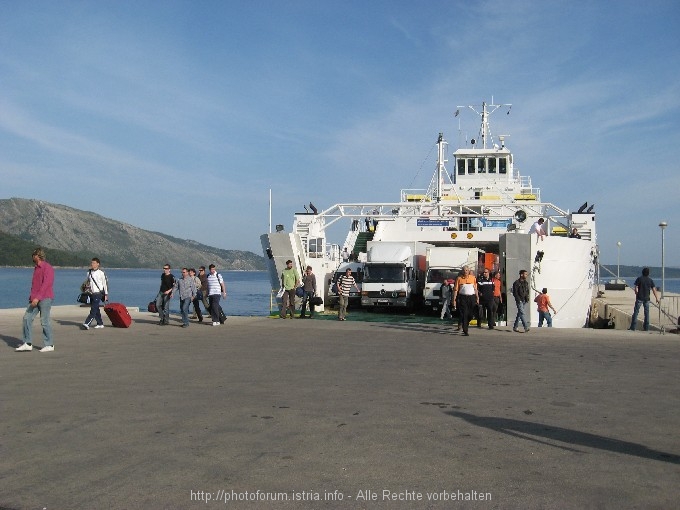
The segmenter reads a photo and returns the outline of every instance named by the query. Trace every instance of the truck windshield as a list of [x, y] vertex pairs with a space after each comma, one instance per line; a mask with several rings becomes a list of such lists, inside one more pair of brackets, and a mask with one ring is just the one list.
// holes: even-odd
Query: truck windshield
[[[358, 272], [352, 271], [351, 275], [356, 280], [354, 281], [358, 284], [362, 283], [363, 279], [364, 279], [364, 274], [363, 270]], [[340, 271], [336, 272], [333, 278], [333, 283], [336, 283], [337, 281], [340, 276], [343, 276], [347, 273], [344, 271]]]
[[441, 268], [437, 269], [429, 269], [426, 276], [426, 281], [432, 283], [442, 283], [446, 279], [451, 279], [455, 280], [458, 276], [461, 269], [459, 268]]
[[405, 273], [404, 266], [392, 265], [366, 265], [364, 269], [364, 282], [379, 282], [400, 283], [405, 281]]

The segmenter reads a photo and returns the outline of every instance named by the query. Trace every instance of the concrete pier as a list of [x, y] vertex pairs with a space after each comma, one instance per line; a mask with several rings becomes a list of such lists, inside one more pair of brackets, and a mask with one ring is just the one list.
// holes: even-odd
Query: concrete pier
[[[469, 337], [458, 336], [448, 324], [365, 323], [356, 321], [306, 320], [230, 317], [222, 327], [194, 323], [184, 330], [176, 317], [170, 326], [158, 326], [156, 315], [134, 311], [131, 329], [112, 328], [84, 331], [78, 328], [88, 310], [72, 306], [53, 309], [55, 352], [13, 352], [20, 343], [22, 310], [0, 310], [0, 376], [2, 383], [0, 449], [0, 509], [14, 509], [347, 508], [351, 509], [508, 508], [675, 508], [680, 494], [680, 339], [676, 335], [608, 330], [563, 330], [542, 328], [519, 334], [504, 326], [496, 330], [471, 328]], [[35, 345], [41, 346], [39, 320], [34, 323]]]
[[[605, 326], [620, 330], [624, 330], [630, 327], [636, 298], [634, 290], [630, 287], [625, 287], [621, 290], [608, 290], [602, 284], [599, 297], [593, 299], [593, 306], [591, 310], [591, 322], [596, 322], [598, 318], [600, 326]], [[661, 304], [661, 314], [659, 307], [652, 297], [650, 309], [650, 330], [656, 332], [678, 333], [678, 325], [677, 320], [680, 306], [680, 294], [666, 293]], [[642, 330], [644, 314], [641, 307], [635, 329]]]

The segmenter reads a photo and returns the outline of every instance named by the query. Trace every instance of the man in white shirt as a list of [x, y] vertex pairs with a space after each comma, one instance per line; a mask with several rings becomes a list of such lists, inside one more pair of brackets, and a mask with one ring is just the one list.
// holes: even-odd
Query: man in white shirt
[[208, 295], [209, 296], [210, 310], [213, 326], [218, 326], [224, 322], [220, 318], [221, 305], [220, 307], [220, 296], [226, 298], [226, 287], [222, 277], [216, 270], [215, 264], [209, 264], [209, 273], [207, 277]]
[[539, 240], [543, 240], [546, 234], [545, 235], [545, 231], [543, 228], [543, 224], [545, 220], [543, 218], [539, 218], [532, 226], [529, 231], [529, 235], [530, 234], [536, 233], [538, 237]]

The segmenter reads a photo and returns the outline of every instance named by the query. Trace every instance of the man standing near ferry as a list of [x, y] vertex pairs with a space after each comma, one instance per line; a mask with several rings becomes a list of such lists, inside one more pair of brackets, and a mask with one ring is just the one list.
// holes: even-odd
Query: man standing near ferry
[[630, 329], [631, 331], [635, 331], [637, 323], [637, 319], [640, 307], [643, 306], [644, 316], [643, 327], [644, 331], [649, 331], [650, 323], [649, 319], [650, 301], [650, 292], [653, 292], [656, 302], [659, 303], [659, 299], [654, 281], [649, 276], [650, 270], [646, 267], [642, 269], [642, 275], [635, 280], [634, 287], [636, 298]]
[[280, 279], [281, 283], [281, 287], [285, 290], [282, 297], [282, 303], [281, 318], [285, 319], [290, 312], [290, 319], [294, 318], [296, 289], [300, 284], [300, 278], [298, 275], [297, 271], [293, 266], [293, 260], [286, 260], [286, 268], [282, 271]]
[[529, 323], [526, 317], [526, 308], [530, 295], [530, 290], [529, 283], [527, 279], [528, 275], [528, 271], [524, 270], [519, 270], [519, 278], [513, 283], [512, 290], [512, 294], [515, 299], [517, 314], [514, 322], [513, 329], [514, 332], [519, 332], [518, 326], [521, 321], [525, 333], [530, 331]]
[[470, 272], [470, 267], [463, 267], [463, 274], [458, 276], [455, 283], [453, 298], [453, 308], [459, 307], [460, 319], [463, 331], [463, 336], [469, 336], [468, 329], [469, 323], [473, 316], [475, 308], [479, 307], [479, 296], [476, 278]]
[[54, 294], [53, 288], [54, 282], [54, 269], [45, 259], [45, 251], [39, 246], [33, 252], [32, 257], [35, 264], [28, 306], [23, 317], [23, 344], [14, 350], [18, 352], [32, 351], [32, 323], [38, 313], [40, 313], [43, 332], [44, 347], [38, 352], [54, 352], [54, 345], [50, 320], [50, 315]]

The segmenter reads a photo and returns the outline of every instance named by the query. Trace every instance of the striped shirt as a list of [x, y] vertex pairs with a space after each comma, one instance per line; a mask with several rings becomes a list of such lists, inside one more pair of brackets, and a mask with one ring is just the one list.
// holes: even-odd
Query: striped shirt
[[222, 276], [218, 273], [212, 274], [211, 272], [207, 277], [208, 295], [218, 295], [222, 293], [221, 285], [223, 282]]
[[343, 296], [349, 296], [351, 288], [355, 285], [355, 280], [352, 276], [342, 275], [338, 280], [338, 286], [339, 294]]

